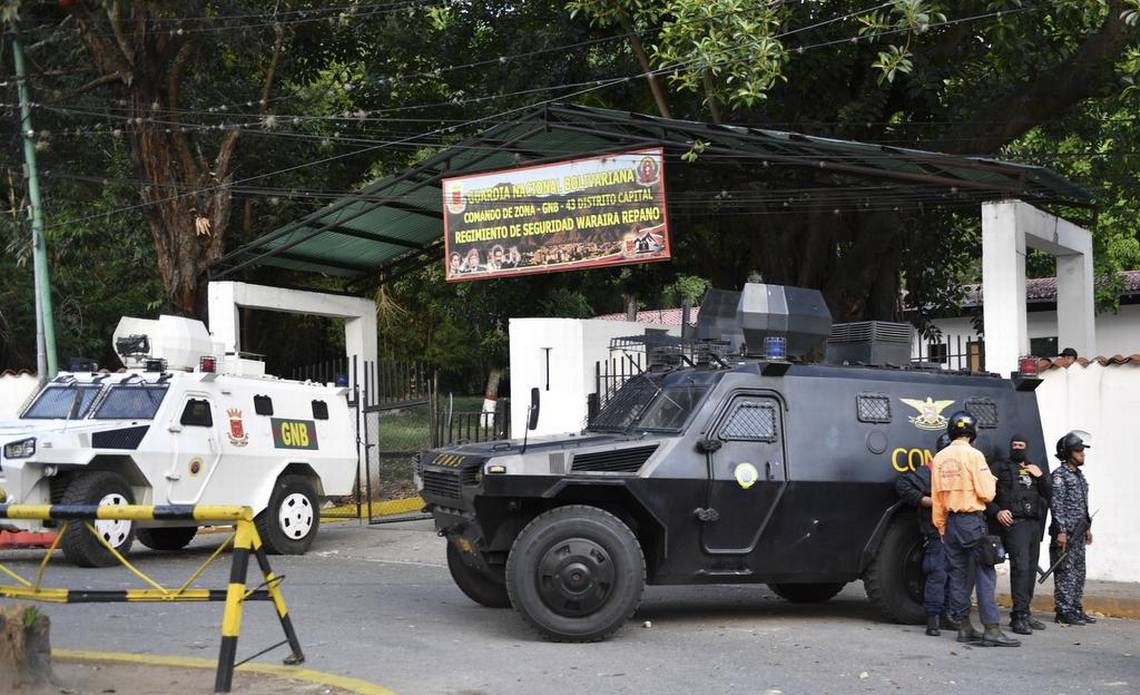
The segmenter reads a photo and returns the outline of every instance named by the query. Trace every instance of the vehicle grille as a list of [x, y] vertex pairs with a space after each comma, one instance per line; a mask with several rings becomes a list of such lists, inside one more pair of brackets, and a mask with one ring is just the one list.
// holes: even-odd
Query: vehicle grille
[[92, 434], [92, 448], [98, 448], [132, 450], [137, 449], [147, 432], [150, 426], [136, 426], [112, 430], [96, 432]]
[[424, 493], [455, 499], [460, 498], [460, 480], [458, 471], [439, 471], [425, 470], [422, 476]]
[[571, 470], [575, 472], [613, 472], [636, 473], [658, 447], [657, 445], [575, 455], [572, 464]]

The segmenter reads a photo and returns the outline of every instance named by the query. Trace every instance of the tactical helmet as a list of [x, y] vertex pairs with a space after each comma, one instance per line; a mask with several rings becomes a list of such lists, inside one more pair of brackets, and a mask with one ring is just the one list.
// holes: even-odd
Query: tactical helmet
[[951, 442], [951, 438], [948, 432], [943, 432], [945, 433], [940, 434], [936, 442], [936, 452], [940, 451], [947, 447]]
[[1091, 448], [1091, 445], [1085, 443], [1081, 437], [1074, 432], [1069, 432], [1057, 441], [1056, 448], [1056, 457], [1063, 462], [1069, 461], [1074, 450], [1083, 450], [1087, 448]]
[[947, 433], [952, 440], [964, 436], [968, 436], [971, 443], [977, 438], [977, 422], [975, 417], [966, 411], [958, 411], [949, 418], [947, 426]]

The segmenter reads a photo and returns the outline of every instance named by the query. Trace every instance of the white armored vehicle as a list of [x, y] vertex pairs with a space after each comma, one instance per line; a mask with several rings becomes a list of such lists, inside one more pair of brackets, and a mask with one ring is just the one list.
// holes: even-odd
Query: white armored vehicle
[[[246, 505], [253, 508], [262, 542], [270, 552], [301, 554], [310, 546], [319, 526], [320, 499], [351, 494], [356, 473], [357, 455], [354, 419], [343, 387], [283, 380], [265, 375], [263, 362], [222, 354], [200, 321], [164, 315], [156, 320], [122, 318], [114, 334], [114, 346], [127, 371], [118, 373], [63, 372], [32, 397], [18, 420], [0, 424], [0, 495], [10, 504]], [[135, 535], [148, 548], [177, 551], [192, 540], [198, 527], [166, 522], [99, 521], [93, 522], [102, 538], [119, 552], [127, 552]], [[113, 564], [113, 555], [81, 525], [71, 524], [59, 542], [67, 558], [82, 567]], [[4, 528], [33, 529], [41, 522], [8, 520]]]

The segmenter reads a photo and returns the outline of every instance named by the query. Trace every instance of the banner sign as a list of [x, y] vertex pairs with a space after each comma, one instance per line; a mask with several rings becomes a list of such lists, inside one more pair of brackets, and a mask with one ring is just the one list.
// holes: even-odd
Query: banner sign
[[550, 272], [668, 260], [670, 256], [664, 183], [663, 149], [654, 148], [452, 178], [443, 180], [446, 280], [456, 281]]

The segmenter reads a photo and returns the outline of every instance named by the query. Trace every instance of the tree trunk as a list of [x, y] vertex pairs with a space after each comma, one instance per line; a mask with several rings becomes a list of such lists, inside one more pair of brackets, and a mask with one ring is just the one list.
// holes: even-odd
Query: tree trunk
[[7, 692], [19, 691], [24, 688], [48, 685], [52, 679], [50, 635], [50, 619], [34, 607], [18, 603], [0, 608], [0, 690]]
[[648, 56], [636, 32], [628, 22], [623, 22], [623, 27], [629, 35], [632, 49], [645, 75], [650, 90], [660, 115], [665, 118], [671, 118], [670, 111], [666, 102], [664, 94], [650, 64]]

